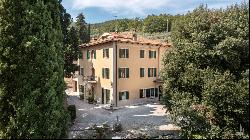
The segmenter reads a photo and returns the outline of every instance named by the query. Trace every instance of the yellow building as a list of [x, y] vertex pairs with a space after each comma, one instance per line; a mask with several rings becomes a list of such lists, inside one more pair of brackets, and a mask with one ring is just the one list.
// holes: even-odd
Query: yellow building
[[156, 42], [152, 40], [138, 39], [136, 34], [128, 33], [126, 35], [122, 35], [115, 33], [105, 33], [98, 39], [94, 40], [87, 44], [80, 45], [82, 55], [79, 58], [77, 62], [79, 69], [74, 78], [74, 91], [84, 95], [84, 100], [93, 95], [97, 103], [106, 104], [112, 104], [115, 106], [120, 106], [144, 102], [147, 100], [158, 100], [161, 92], [160, 87], [162, 82], [159, 78], [159, 72], [162, 67], [162, 58], [167, 49], [171, 49], [170, 45]]

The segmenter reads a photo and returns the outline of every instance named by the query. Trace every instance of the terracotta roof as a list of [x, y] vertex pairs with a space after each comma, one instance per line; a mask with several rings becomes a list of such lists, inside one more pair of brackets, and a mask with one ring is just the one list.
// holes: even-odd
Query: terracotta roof
[[135, 35], [131, 32], [127, 32], [117, 33], [112, 32], [110, 33], [105, 33], [102, 35], [96, 40], [92, 40], [88, 43], [82, 44], [80, 46], [81, 48], [93, 46], [106, 43], [115, 41], [123, 43], [130, 43], [135, 44], [150, 45], [159, 46], [170, 47], [171, 45], [167, 43], [160, 42], [159, 40], [152, 40], [145, 38], [141, 37], [137, 37], [137, 40], [133, 40], [133, 35]]

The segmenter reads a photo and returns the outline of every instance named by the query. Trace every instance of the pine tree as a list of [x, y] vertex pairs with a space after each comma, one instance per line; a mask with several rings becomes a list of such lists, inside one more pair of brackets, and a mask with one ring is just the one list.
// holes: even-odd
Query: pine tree
[[24, 0], [20, 1], [0, 1], [0, 75], [0, 138], [65, 138], [67, 133], [68, 121], [68, 115], [63, 106], [63, 101], [65, 97], [64, 91], [63, 68], [64, 64], [62, 43], [63, 39], [60, 22], [59, 8], [59, 4], [58, 0], [37, 0], [35, 1]]
[[85, 21], [85, 18], [83, 14], [81, 13], [75, 18], [77, 18], [76, 21], [76, 26], [78, 33], [79, 40], [80, 44], [85, 43], [89, 42], [88, 41], [88, 37], [87, 24]]

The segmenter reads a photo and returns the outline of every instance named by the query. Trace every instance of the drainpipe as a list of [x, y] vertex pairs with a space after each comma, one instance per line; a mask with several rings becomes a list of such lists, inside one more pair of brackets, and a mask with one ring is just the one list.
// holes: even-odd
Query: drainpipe
[[115, 61], [116, 59], [115, 64], [115, 71], [116, 77], [115, 75], [116, 82], [115, 80], [116, 92], [115, 90], [116, 97], [115, 101], [116, 105], [117, 108], [117, 79], [118, 81], [117, 77], [118, 73], [117, 72], [117, 42], [115, 42], [115, 59], [116, 57]]

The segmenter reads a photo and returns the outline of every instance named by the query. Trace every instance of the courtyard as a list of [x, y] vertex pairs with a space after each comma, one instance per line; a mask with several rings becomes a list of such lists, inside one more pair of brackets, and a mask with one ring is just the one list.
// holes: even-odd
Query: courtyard
[[76, 105], [76, 118], [74, 124], [70, 129], [70, 138], [76, 138], [80, 133], [93, 124], [100, 125], [106, 123], [111, 127], [118, 119], [122, 125], [123, 132], [130, 131], [141, 131], [148, 134], [152, 136], [164, 135], [171, 132], [180, 129], [171, 124], [166, 112], [166, 108], [162, 105], [158, 103], [148, 103], [137, 105], [133, 105], [121, 107], [115, 110], [109, 110], [105, 109], [105, 105], [100, 104], [94, 105], [96, 104], [89, 104], [85, 101], [79, 99], [77, 95], [72, 93], [68, 93], [68, 98], [67, 100], [69, 105]]

